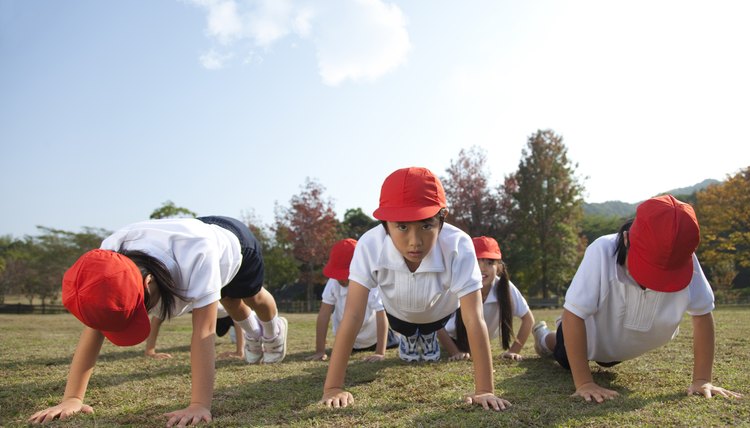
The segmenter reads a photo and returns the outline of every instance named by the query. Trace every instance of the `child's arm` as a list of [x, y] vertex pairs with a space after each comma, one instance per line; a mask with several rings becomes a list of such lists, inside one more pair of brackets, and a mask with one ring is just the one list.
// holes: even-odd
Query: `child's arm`
[[156, 343], [161, 324], [163, 323], [163, 320], [155, 316], [152, 316], [150, 324], [151, 328], [149, 335], [146, 342], [145, 356], [150, 357], [156, 359], [167, 359], [172, 358], [171, 354], [165, 353], [157, 353], [155, 349], [156, 347]]
[[481, 291], [477, 290], [462, 297], [460, 301], [462, 317], [466, 327], [474, 367], [475, 393], [465, 397], [467, 403], [481, 404], [484, 409], [505, 410], [511, 404], [506, 400], [495, 396], [491, 352], [486, 324], [483, 317]]
[[710, 398], [714, 395], [741, 397], [742, 395], [711, 384], [712, 376], [712, 367], [714, 358], [715, 340], [714, 323], [712, 313], [710, 312], [704, 315], [692, 317], [693, 330], [694, 336], [693, 341], [694, 359], [693, 378], [692, 383], [688, 389], [688, 395], [697, 394]]
[[307, 360], [316, 360], [325, 361], [329, 358], [326, 353], [326, 338], [330, 319], [334, 309], [334, 306], [326, 303], [321, 303], [316, 322], [316, 337], [315, 354], [312, 355], [305, 358]]
[[216, 324], [218, 303], [214, 302], [204, 307], [193, 309], [192, 318], [193, 329], [191, 343], [191, 373], [192, 377], [191, 402], [189, 407], [166, 414], [168, 418], [167, 428], [177, 424], [181, 426], [200, 423], [202, 421], [211, 422], [212, 418], [211, 411], [211, 405], [214, 386], [215, 370], [215, 349], [214, 340]]
[[100, 352], [104, 337], [102, 333], [86, 326], [80, 337], [70, 368], [63, 399], [58, 405], [38, 412], [31, 416], [28, 421], [32, 423], [46, 423], [58, 417], [62, 420], [81, 412], [89, 414], [93, 412], [93, 407], [83, 404], [84, 396], [98, 356]]
[[514, 360], [519, 361], [523, 358], [520, 354], [520, 352], [528, 338], [535, 321], [532, 312], [529, 310], [521, 319], [521, 325], [515, 339], [508, 350], [502, 353], [502, 357]]
[[326, 378], [323, 396], [320, 403], [333, 408], [345, 407], [354, 402], [353, 396], [343, 389], [346, 369], [351, 352], [356, 336], [361, 328], [370, 290], [355, 281], [350, 281], [348, 295], [343, 318], [337, 332]]
[[449, 361], [467, 360], [470, 359], [470, 354], [468, 353], [461, 352], [450, 336], [444, 328], [437, 331], [437, 336], [440, 346], [448, 352], [449, 356]]
[[584, 320], [566, 309], [563, 312], [562, 323], [565, 341], [565, 347], [576, 390], [572, 396], [580, 396], [589, 402], [593, 400], [600, 403], [607, 399], [612, 399], [619, 394], [615, 391], [604, 388], [596, 384], [593, 379], [588, 362], [586, 328]]
[[377, 339], [375, 353], [372, 355], [366, 357], [362, 360], [369, 362], [376, 362], [384, 360], [388, 334], [388, 321], [384, 310], [376, 311], [376, 317]]

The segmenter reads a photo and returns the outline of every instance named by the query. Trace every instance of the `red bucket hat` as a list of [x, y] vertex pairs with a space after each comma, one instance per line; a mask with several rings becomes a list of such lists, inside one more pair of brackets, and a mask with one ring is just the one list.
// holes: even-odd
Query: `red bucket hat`
[[693, 273], [692, 255], [698, 246], [700, 239], [699, 226], [693, 208], [669, 195], [664, 195], [647, 200], [637, 207], [635, 219], [629, 231], [629, 247], [627, 261], [627, 266], [631, 275], [640, 285], [656, 291], [665, 292], [674, 292], [682, 290], [690, 283]]
[[500, 248], [497, 242], [494, 238], [484, 236], [472, 238], [476, 254], [477, 259], [484, 259], [501, 260], [502, 256]]
[[336, 242], [332, 247], [328, 261], [323, 269], [323, 273], [326, 277], [341, 281], [346, 281], [349, 276], [349, 268], [357, 242], [356, 240], [349, 238]]
[[376, 219], [383, 221], [397, 221], [406, 222], [423, 220], [435, 216], [441, 209], [446, 207], [446, 199], [443, 187], [439, 180], [432, 172], [425, 168], [415, 167], [398, 169], [386, 178], [381, 189], [379, 208], [375, 210], [373, 214]]
[[72, 314], [88, 327], [101, 331], [113, 344], [120, 346], [131, 346], [143, 342], [150, 334], [150, 322], [144, 302], [144, 289], [142, 275], [138, 267], [128, 258], [116, 252], [98, 249], [85, 253], [64, 274], [62, 288], [62, 299], [65, 306]]

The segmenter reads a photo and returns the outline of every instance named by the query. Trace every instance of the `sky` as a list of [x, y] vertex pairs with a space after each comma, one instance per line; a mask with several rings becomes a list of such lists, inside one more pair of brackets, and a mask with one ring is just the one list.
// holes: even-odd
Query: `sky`
[[383, 178], [400, 167], [423, 166], [442, 176], [461, 150], [477, 146], [486, 152], [492, 186], [516, 170], [529, 137], [540, 129], [551, 129], [562, 137], [590, 203], [611, 200], [637, 202], [666, 190], [692, 185], [708, 178], [723, 180], [750, 165], [750, 54], [750, 1], [532, 1], [238, 0], [144, 0], [112, 1], [0, 0], [0, 235], [36, 235], [38, 225], [72, 231], [91, 226], [110, 230], [145, 219], [168, 199], [201, 215], [249, 216], [271, 225], [277, 208], [285, 208], [309, 178], [323, 186], [340, 219], [349, 208], [362, 208], [369, 216], [376, 207]]

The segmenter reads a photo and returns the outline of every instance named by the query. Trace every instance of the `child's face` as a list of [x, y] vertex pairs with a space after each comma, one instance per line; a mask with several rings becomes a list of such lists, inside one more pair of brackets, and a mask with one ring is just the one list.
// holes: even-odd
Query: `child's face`
[[501, 267], [501, 263], [497, 260], [491, 259], [478, 259], [479, 266], [482, 277], [482, 283], [484, 287], [490, 287], [493, 282], [495, 277], [499, 275]]
[[437, 240], [440, 229], [440, 222], [435, 217], [421, 221], [407, 222], [387, 222], [388, 230], [390, 236], [396, 248], [404, 258], [408, 268], [413, 272], [418, 268], [422, 261], [434, 246]]

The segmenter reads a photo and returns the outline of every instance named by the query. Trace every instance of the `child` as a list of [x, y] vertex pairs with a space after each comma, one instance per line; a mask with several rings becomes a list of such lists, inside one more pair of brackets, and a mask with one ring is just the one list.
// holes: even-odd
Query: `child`
[[503, 410], [510, 406], [509, 402], [494, 395], [493, 371], [487, 328], [482, 316], [481, 289], [481, 277], [469, 236], [453, 226], [443, 223], [447, 213], [444, 189], [439, 181], [428, 169], [411, 167], [398, 170], [387, 177], [382, 186], [379, 207], [373, 214], [382, 224], [363, 234], [356, 248], [350, 268], [348, 297], [343, 319], [336, 337], [321, 402], [328, 407], [345, 407], [353, 403], [353, 396], [343, 389], [346, 368], [356, 336], [362, 324], [370, 289], [379, 288], [385, 309], [391, 328], [402, 335], [399, 353], [402, 358], [413, 361], [421, 359], [434, 360], [440, 357], [435, 332], [443, 327], [460, 303], [469, 334], [469, 342], [473, 351], [475, 390], [474, 394], [466, 396], [466, 402], [478, 404], [486, 409]]
[[741, 395], [711, 384], [714, 353], [713, 294], [694, 253], [699, 243], [699, 227], [692, 207], [668, 195], [649, 199], [638, 206], [635, 219], [626, 223], [617, 234], [600, 237], [589, 246], [567, 292], [561, 322], [555, 334], [550, 334], [543, 320], [534, 326], [535, 347], [540, 355], [552, 355], [565, 368], [571, 370], [576, 390], [574, 395], [599, 403], [617, 396], [618, 392], [596, 385], [587, 361], [595, 361], [602, 366], [609, 367], [664, 345], [676, 336], [684, 312], [692, 315], [694, 354], [693, 379], [687, 390], [689, 395], [697, 393], [710, 398], [714, 394], [737, 397]]
[[[316, 353], [306, 358], [308, 360], [319, 360], [326, 361], [328, 357], [325, 351], [328, 326], [329, 321], [333, 314], [333, 332], [335, 336], [344, 313], [348, 289], [349, 267], [357, 241], [353, 239], [344, 239], [335, 243], [331, 250], [328, 262], [323, 269], [323, 274], [330, 278], [325, 287], [316, 325]], [[388, 323], [378, 289], [374, 289], [369, 293], [367, 305], [367, 311], [364, 317], [364, 322], [355, 339], [353, 352], [375, 350], [374, 354], [366, 357], [365, 361], [374, 362], [383, 360], [389, 334]]]
[[[260, 346], [248, 347], [245, 353], [266, 363], [280, 362], [286, 354], [287, 321], [279, 316], [274, 299], [262, 286], [264, 268], [259, 244], [247, 227], [237, 220], [225, 217], [153, 220], [136, 223], [125, 227], [104, 240], [100, 249], [87, 252], [65, 273], [62, 287], [63, 303], [86, 327], [81, 336], [71, 365], [63, 400], [59, 405], [37, 412], [28, 421], [41, 424], [59, 417], [63, 419], [79, 412], [92, 413], [93, 409], [83, 402], [88, 383], [105, 337], [117, 346], [133, 346], [146, 339], [150, 331], [148, 311], [159, 304], [159, 319], [169, 319], [192, 307], [192, 322], [193, 328], [191, 348], [192, 395], [189, 407], [166, 414], [168, 426], [210, 422], [215, 369], [214, 333], [219, 299], [227, 311], [246, 333], [248, 342], [253, 341]], [[260, 326], [250, 313], [250, 307], [261, 321]]]
[[[484, 318], [488, 328], [490, 340], [501, 336], [502, 357], [517, 361], [522, 359], [520, 352], [526, 341], [534, 324], [534, 317], [526, 301], [514, 284], [510, 282], [508, 270], [502, 259], [500, 248], [496, 240], [490, 237], [481, 236], [472, 239], [482, 278], [482, 294]], [[461, 316], [461, 308], [449, 320], [444, 330], [437, 332], [441, 345], [445, 347], [449, 354], [450, 361], [470, 358], [466, 329]], [[513, 316], [521, 318], [521, 326], [511, 345], [510, 340], [513, 335], [512, 322]]]

